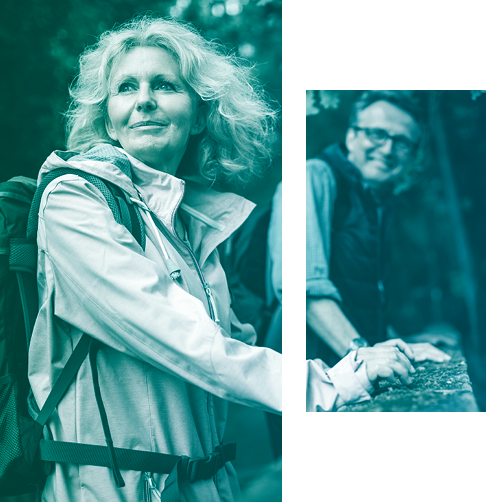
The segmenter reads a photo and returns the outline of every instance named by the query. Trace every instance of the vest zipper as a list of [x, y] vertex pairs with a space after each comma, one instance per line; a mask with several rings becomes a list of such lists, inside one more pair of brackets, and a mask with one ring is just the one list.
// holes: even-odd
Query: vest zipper
[[383, 236], [383, 208], [380, 204], [377, 208], [378, 239], [377, 254], [378, 265], [377, 269], [378, 273], [377, 282], [377, 286], [379, 294], [379, 301], [378, 324], [379, 338], [386, 331], [384, 313], [384, 308], [386, 299], [385, 296], [385, 290], [383, 282], [382, 258]]

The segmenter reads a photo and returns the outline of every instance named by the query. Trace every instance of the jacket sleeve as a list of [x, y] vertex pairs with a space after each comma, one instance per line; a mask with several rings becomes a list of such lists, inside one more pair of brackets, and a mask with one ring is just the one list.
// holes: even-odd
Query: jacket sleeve
[[307, 160], [306, 215], [306, 287], [307, 297], [320, 298], [328, 298], [340, 302], [341, 297], [336, 287], [329, 278], [329, 266], [331, 246], [330, 240], [331, 234], [331, 226], [333, 207], [336, 197], [336, 182], [331, 169], [324, 161], [317, 159]]
[[232, 338], [209, 318], [201, 301], [177, 286], [157, 264], [144, 256], [139, 246], [127, 230], [116, 222], [104, 198], [97, 188], [76, 176], [70, 175], [54, 180], [45, 191], [39, 215], [38, 245], [51, 267], [55, 315], [61, 319], [113, 348], [177, 376], [222, 398], [276, 413], [281, 412], [281, 355], [267, 348], [253, 347]]
[[361, 402], [369, 400], [373, 387], [367, 375], [365, 365], [362, 361], [358, 363], [356, 359], [356, 351], [352, 351], [334, 366], [330, 369], [321, 359], [307, 360], [307, 385], [306, 406], [307, 412], [335, 411], [344, 405]]

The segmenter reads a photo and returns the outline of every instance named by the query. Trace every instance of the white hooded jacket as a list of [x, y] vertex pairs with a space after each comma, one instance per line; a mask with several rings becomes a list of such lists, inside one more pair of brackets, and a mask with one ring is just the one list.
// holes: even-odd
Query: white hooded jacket
[[[251, 346], [255, 339], [254, 328], [239, 323], [230, 309], [230, 297], [216, 247], [241, 225], [253, 208], [253, 204], [234, 194], [217, 192], [191, 184], [150, 168], [114, 147], [102, 145], [82, 156], [58, 152], [52, 153], [41, 169], [39, 181], [52, 169], [64, 166], [80, 169], [116, 184], [145, 207], [141, 212], [145, 223], [147, 238], [145, 253], [124, 226], [117, 224], [100, 190], [78, 176], [69, 174], [50, 182], [43, 195], [39, 213], [38, 246], [38, 276], [40, 309], [30, 346], [29, 377], [37, 404], [42, 406], [60, 372], [84, 332], [103, 342], [97, 358], [100, 386], [115, 447], [191, 456], [207, 456], [223, 440], [228, 400], [281, 414], [281, 356], [273, 350]], [[92, 502], [104, 500], [139, 501], [143, 495], [142, 472], [122, 471], [126, 486], [118, 489], [108, 468], [57, 463], [43, 493], [43, 500]], [[105, 445], [104, 438], [87, 359], [47, 424], [55, 440]], [[233, 467], [228, 462], [212, 480], [181, 484], [182, 497], [191, 501], [232, 501], [239, 491]], [[174, 214], [179, 207], [188, 231], [189, 247], [174, 232]], [[181, 271], [181, 278], [172, 280], [165, 259], [166, 253]], [[162, 489], [166, 475], [154, 475], [158, 488]], [[213, 309], [219, 318], [219, 325], [210, 318]]]

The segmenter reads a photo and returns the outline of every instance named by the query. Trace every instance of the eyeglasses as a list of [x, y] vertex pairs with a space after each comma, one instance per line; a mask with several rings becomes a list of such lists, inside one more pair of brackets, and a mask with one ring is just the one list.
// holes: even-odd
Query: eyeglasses
[[415, 143], [403, 135], [390, 135], [386, 130], [378, 128], [364, 128], [353, 126], [352, 129], [359, 131], [363, 131], [369, 140], [376, 145], [379, 146], [383, 145], [388, 139], [392, 140], [395, 149], [398, 153], [405, 154], [411, 154], [417, 147], [417, 143]]

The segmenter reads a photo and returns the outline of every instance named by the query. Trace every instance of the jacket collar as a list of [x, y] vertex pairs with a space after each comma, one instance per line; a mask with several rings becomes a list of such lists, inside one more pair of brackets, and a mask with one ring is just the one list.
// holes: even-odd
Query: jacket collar
[[152, 212], [165, 226], [174, 231], [174, 218], [179, 206], [186, 216], [185, 221], [188, 221], [191, 246], [202, 264], [216, 246], [228, 238], [247, 218], [255, 206], [253, 203], [235, 194], [218, 192], [193, 182], [187, 182], [166, 173], [155, 170], [128, 154], [122, 149], [103, 143], [82, 154], [56, 151], [50, 155], [42, 167], [39, 176], [39, 181], [51, 170], [61, 167], [67, 167], [84, 171], [97, 176], [120, 187], [132, 197], [141, 198]]

